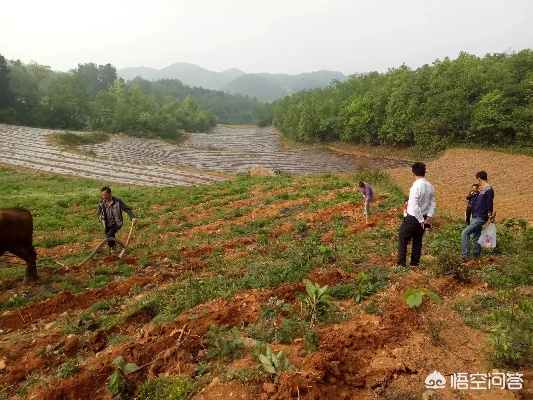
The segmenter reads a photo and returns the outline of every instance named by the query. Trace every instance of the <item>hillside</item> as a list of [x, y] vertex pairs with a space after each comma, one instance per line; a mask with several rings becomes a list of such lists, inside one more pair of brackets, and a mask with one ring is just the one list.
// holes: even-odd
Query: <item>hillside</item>
[[[419, 399], [426, 393], [425, 378], [436, 370], [445, 376], [447, 388], [437, 390], [439, 399], [521, 399], [533, 394], [531, 346], [520, 345], [533, 323], [532, 313], [498, 291], [511, 287], [524, 305], [531, 297], [531, 231], [512, 224], [499, 224], [499, 248], [466, 268], [457, 263], [461, 217], [441, 213], [435, 218], [434, 230], [425, 237], [422, 268], [413, 270], [394, 268], [397, 233], [404, 193], [382, 172], [361, 171], [357, 173], [253, 178], [244, 175], [211, 186], [152, 188], [114, 185], [113, 191], [134, 209], [140, 222], [133, 232], [130, 253], [122, 260], [103, 251], [82, 267], [77, 266], [102, 240], [102, 230], [94, 215], [100, 182], [4, 167], [0, 171], [0, 184], [5, 206], [22, 205], [32, 209], [35, 221], [35, 245], [38, 250], [40, 282], [29, 289], [21, 286], [24, 270], [17, 260], [5, 255], [0, 262], [0, 395], [5, 398], [66, 399], [112, 399], [109, 390], [120, 390], [123, 398], [155, 399], [229, 399]], [[460, 372], [477, 373], [523, 372], [523, 389], [452, 390], [449, 375]], [[376, 194], [368, 226], [364, 223], [361, 197], [354, 193], [354, 181], [372, 181]], [[409, 308], [403, 296], [407, 289], [430, 289], [443, 300], [439, 305], [425, 296], [420, 307]], [[112, 362], [119, 356], [140, 367], [119, 384], [109, 380], [115, 370]], [[303, 278], [324, 287], [335, 300], [305, 301]], [[268, 354], [267, 346], [288, 361], [273, 366], [271, 375], [258, 367]], [[491, 343], [515, 344], [519, 359]], [[509, 318], [513, 318], [513, 334], [508, 337]], [[125, 239], [130, 224], [117, 236]], [[493, 313], [500, 312], [499, 329]]]
[[270, 101], [298, 91], [328, 86], [334, 80], [344, 81], [347, 77], [339, 71], [319, 71], [295, 75], [262, 73], [256, 74], [248, 74], [235, 68], [220, 72], [214, 72], [193, 64], [183, 63], [176, 63], [159, 70], [146, 67], [129, 67], [118, 70], [118, 75], [126, 80], [131, 80], [139, 76], [144, 79], [151, 81], [162, 79], [177, 79], [189, 86], [203, 87], [204, 89], [221, 90], [234, 94], [240, 94], [266, 101]]

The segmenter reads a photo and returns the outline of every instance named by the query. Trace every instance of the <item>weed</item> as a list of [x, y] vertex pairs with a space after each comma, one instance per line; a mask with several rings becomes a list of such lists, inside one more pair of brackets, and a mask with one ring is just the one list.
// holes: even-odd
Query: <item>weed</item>
[[380, 316], [384, 315], [383, 311], [379, 306], [378, 301], [374, 299], [371, 299], [371, 300], [361, 305], [362, 310], [368, 314], [372, 314]]
[[189, 378], [183, 375], [181, 375], [174, 377], [155, 377], [149, 379], [138, 388], [138, 395], [140, 399], [145, 400], [186, 400], [196, 389], [195, 383]]
[[292, 316], [294, 311], [291, 305], [284, 300], [272, 296], [267, 304], [261, 304], [259, 313], [261, 322], [258, 325], [250, 324], [246, 329], [247, 335], [261, 341], [273, 343], [292, 343], [293, 339], [293, 333], [301, 331], [300, 322], [289, 318], [282, 319], [281, 323], [278, 321], [280, 316]]
[[224, 381], [229, 381], [234, 379], [238, 379], [240, 381], [244, 383], [248, 382], [257, 381], [259, 377], [259, 373], [258, 373], [257, 369], [239, 369], [229, 368], [222, 373], [221, 378]]
[[133, 297], [140, 295], [143, 291], [137, 284], [135, 284], [130, 287], [129, 294]]
[[329, 292], [332, 297], [339, 300], [347, 299], [355, 297], [356, 289], [356, 285], [354, 284], [342, 284], [344, 285], [339, 285], [333, 286], [331, 287]]
[[196, 376], [200, 377], [205, 375], [209, 372], [211, 371], [212, 367], [211, 362], [206, 363], [202, 362], [199, 362], [195, 368]]
[[307, 222], [303, 220], [296, 220], [293, 224], [293, 231], [297, 233], [300, 233], [304, 232], [307, 228]]
[[120, 334], [122, 333], [115, 333], [117, 334], [110, 335], [108, 338], [108, 343], [113, 346], [118, 344], [127, 342], [131, 340], [132, 338], [131, 336]]
[[138, 261], [139, 265], [144, 266], [142, 267], [146, 267], [150, 265], [151, 265], [151, 263], [150, 259], [146, 256], [141, 256]]
[[79, 370], [79, 365], [80, 359], [76, 358], [72, 358], [74, 359], [68, 359], [63, 363], [59, 366], [59, 368], [58, 375], [60, 379], [71, 378], [72, 378], [75, 373]]
[[208, 337], [201, 343], [207, 345], [207, 356], [211, 358], [216, 358], [220, 361], [232, 361], [242, 356], [242, 351], [245, 346], [241, 343], [237, 341], [238, 337], [238, 331], [236, 327], [229, 329], [225, 326], [219, 327], [215, 324], [211, 324], [209, 329], [204, 336]]

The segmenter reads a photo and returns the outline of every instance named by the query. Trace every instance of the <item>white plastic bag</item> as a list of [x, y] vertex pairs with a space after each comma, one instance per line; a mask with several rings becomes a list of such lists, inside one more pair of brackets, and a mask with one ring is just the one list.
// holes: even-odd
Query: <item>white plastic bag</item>
[[490, 223], [482, 232], [478, 242], [483, 248], [495, 248], [496, 246], [496, 227], [494, 223]]

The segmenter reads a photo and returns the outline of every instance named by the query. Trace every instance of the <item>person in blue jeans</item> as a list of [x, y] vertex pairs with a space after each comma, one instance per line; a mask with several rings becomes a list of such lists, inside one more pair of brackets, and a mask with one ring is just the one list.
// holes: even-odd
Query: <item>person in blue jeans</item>
[[368, 183], [360, 181], [358, 186], [361, 193], [365, 199], [365, 210], [364, 215], [368, 215], [370, 207], [370, 202], [372, 201], [374, 193], [372, 188]]
[[483, 225], [488, 221], [494, 222], [493, 211], [494, 189], [489, 185], [487, 172], [483, 171], [479, 171], [476, 175], [480, 190], [470, 224], [462, 231], [461, 238], [461, 250], [463, 261], [468, 261], [470, 254], [470, 237], [472, 234], [473, 246], [473, 257], [478, 259], [481, 255], [481, 246], [478, 242], [481, 235]]

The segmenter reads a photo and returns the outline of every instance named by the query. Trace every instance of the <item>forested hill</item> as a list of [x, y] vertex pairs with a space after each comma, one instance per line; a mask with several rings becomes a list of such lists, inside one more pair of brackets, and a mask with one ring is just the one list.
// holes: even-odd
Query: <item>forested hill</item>
[[177, 80], [162, 80], [153, 82], [139, 78], [126, 82], [118, 77], [115, 67], [110, 64], [100, 65], [93, 63], [78, 64], [78, 68], [65, 72], [52, 71], [50, 67], [33, 62], [25, 64], [18, 60], [8, 61], [0, 54], [0, 123], [45, 127], [55, 129], [88, 130], [98, 130], [111, 133], [127, 133], [135, 135], [176, 139], [182, 130], [205, 132], [218, 123], [231, 124], [246, 124], [261, 123], [262, 110], [269, 107], [253, 98], [200, 88], [192, 88]]
[[414, 70], [404, 65], [382, 74], [375, 72], [362, 75], [354, 75], [344, 82], [339, 82], [327, 88], [301, 92], [274, 102], [273, 124], [285, 135], [294, 141], [309, 143], [343, 140], [356, 143], [385, 144], [400, 146], [417, 146], [425, 152], [463, 143], [471, 145], [504, 145], [533, 146], [533, 50], [526, 49], [515, 53], [489, 54], [482, 58], [463, 52], [454, 60], [446, 58], [421, 67]]
[[346, 80], [346, 76], [342, 73], [337, 71], [319, 71], [295, 75], [260, 73], [248, 74], [235, 68], [220, 72], [210, 71], [196, 65], [185, 63], [176, 63], [159, 70], [146, 67], [125, 68], [118, 70], [118, 75], [127, 80], [132, 80], [138, 77], [151, 81], [165, 79], [178, 79], [186, 85], [215, 90], [222, 90], [229, 93], [243, 95], [256, 98], [263, 101], [271, 101], [299, 91], [329, 86], [333, 80], [340, 81]]

